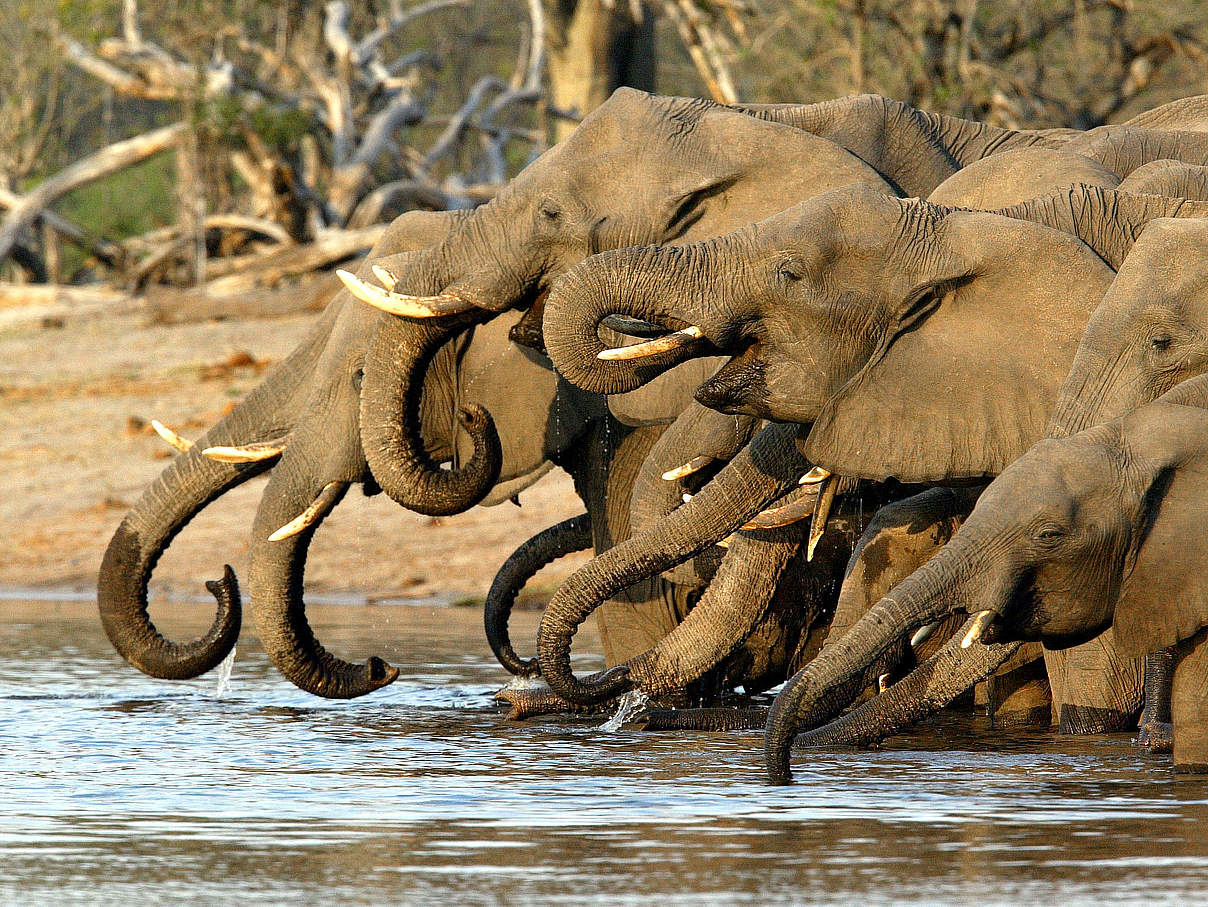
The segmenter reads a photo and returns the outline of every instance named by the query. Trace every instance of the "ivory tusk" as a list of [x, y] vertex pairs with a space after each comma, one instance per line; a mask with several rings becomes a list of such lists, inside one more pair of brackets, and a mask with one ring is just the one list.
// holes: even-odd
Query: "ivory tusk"
[[606, 349], [597, 354], [598, 359], [608, 361], [630, 360], [652, 356], [682, 348], [691, 344], [703, 336], [703, 330], [693, 325], [686, 328], [658, 338], [630, 346]]
[[274, 542], [289, 538], [303, 531], [321, 520], [326, 510], [332, 506], [338, 497], [347, 488], [347, 482], [328, 482], [319, 492], [312, 503], [297, 517], [277, 530], [269, 536], [268, 540]]
[[619, 333], [640, 337], [658, 337], [667, 333], [667, 328], [651, 322], [618, 314], [614, 314], [605, 317], [601, 324]]
[[693, 495], [689, 493], [683, 493], [681, 497], [683, 503], [688, 503], [693, 499]]
[[716, 546], [727, 550], [730, 546], [732, 536], [728, 536], [716, 542]]
[[966, 649], [975, 643], [980, 641], [982, 636], [997, 615], [996, 611], [987, 609], [977, 613], [968, 631], [961, 642], [961, 648]]
[[376, 264], [371, 266], [371, 270], [374, 275], [386, 290], [390, 291], [395, 287], [398, 281], [397, 276], [382, 266]]
[[913, 648], [918, 648], [932, 636], [942, 621], [935, 621], [924, 626], [917, 630], [910, 640], [910, 646]]
[[818, 502], [818, 496], [810, 493], [813, 489], [807, 489], [796, 498], [781, 506], [763, 510], [740, 528], [744, 530], [754, 530], [780, 528], [800, 521], [812, 516]]
[[884, 693], [890, 687], [890, 673], [884, 673], [878, 676], [877, 687], [878, 694]]
[[156, 433], [167, 443], [180, 452], [187, 452], [194, 446], [193, 442], [184, 438], [157, 420], [152, 419], [151, 424]]
[[239, 446], [219, 446], [206, 448], [202, 453], [205, 457], [219, 462], [237, 464], [262, 461], [280, 456], [286, 446], [286, 438], [281, 438], [268, 442], [251, 444]]
[[450, 294], [425, 297], [409, 296], [382, 289], [366, 282], [350, 272], [340, 269], [335, 272], [346, 288], [357, 298], [376, 308], [398, 316], [417, 318], [427, 318], [455, 314], [473, 308], [473, 304]]
[[816, 466], [800, 478], [798, 485], [804, 485], [819, 484], [832, 474], [821, 467]]
[[812, 561], [816, 547], [825, 532], [829, 515], [835, 496], [838, 483], [836, 477], [828, 475], [818, 483], [819, 487], [817, 501], [813, 513], [808, 540], [807, 553], [807, 562]]
[[695, 457], [683, 464], [665, 472], [661, 476], [663, 480], [672, 481], [684, 478], [704, 468], [714, 461], [715, 458], [707, 455], [700, 455]]

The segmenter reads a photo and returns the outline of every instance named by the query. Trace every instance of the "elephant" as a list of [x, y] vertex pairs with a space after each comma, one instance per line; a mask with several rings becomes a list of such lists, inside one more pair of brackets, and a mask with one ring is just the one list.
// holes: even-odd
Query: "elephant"
[[[512, 307], [529, 310], [513, 337], [541, 349], [542, 298], [555, 279], [591, 253], [646, 243], [683, 243], [723, 234], [829, 189], [854, 183], [887, 192], [925, 193], [966, 164], [986, 156], [1035, 145], [1061, 145], [1071, 140], [1070, 131], [1015, 132], [924, 112], [873, 95], [816, 104], [724, 107], [696, 99], [658, 97], [620, 88], [605, 104], [589, 115], [573, 134], [526, 168], [495, 199], [468, 215], [443, 241], [418, 256], [404, 272], [382, 271], [390, 287], [359, 284], [361, 298], [402, 316], [380, 329], [367, 358], [361, 420], [365, 452], [375, 479], [392, 499], [419, 512], [453, 512], [471, 505], [485, 490], [485, 479], [472, 482], [458, 470], [436, 470], [422, 455], [414, 422], [414, 388], [431, 352], [450, 334], [439, 315], [455, 312], [483, 320]], [[650, 421], [639, 396], [610, 403], [616, 416], [631, 424]]]
[[770, 781], [786, 784], [791, 778], [787, 756], [801, 707], [819, 692], [843, 680], [896, 638], [896, 632], [960, 610], [974, 616], [960, 645], [1000, 645], [1015, 640], [1040, 640], [1053, 649], [1079, 644], [1109, 628], [1120, 651], [1135, 656], [1176, 645], [1172, 705], [1175, 771], [1208, 772], [1208, 578], [1203, 565], [1208, 552], [1200, 526], [1208, 467], [1208, 376], [1200, 375], [1174, 387], [1156, 401], [1079, 432], [1040, 441], [991, 483], [949, 543], [861, 619], [826, 658], [815, 659], [777, 698], [768, 721], [765, 756]]
[[[212, 586], [220, 605], [213, 628], [199, 640], [180, 646], [161, 637], [146, 612], [146, 583], [160, 553], [196, 512], [234, 485], [272, 468], [255, 524], [251, 596], [260, 633], [272, 660], [300, 687], [321, 695], [344, 697], [367, 693], [393, 680], [394, 670], [378, 660], [350, 666], [325, 652], [310, 632], [301, 595], [302, 565], [306, 543], [324, 514], [353, 482], [361, 482], [368, 494], [377, 490], [360, 450], [358, 385], [365, 351], [382, 314], [341, 292], [320, 317], [306, 342], [270, 374], [261, 386], [171, 464], [125, 517], [110, 543], [97, 581], [102, 624], [121, 655], [153, 677], [194, 677], [219, 663], [234, 644], [240, 624], [239, 598], [232, 573]], [[602, 541], [613, 531], [608, 515], [612, 506], [620, 523], [627, 523], [629, 485], [660, 429], [627, 428], [612, 420], [599, 397], [575, 390], [555, 375], [544, 359], [508, 341], [511, 316], [461, 335], [437, 354], [426, 376], [420, 409], [425, 455], [438, 462], [456, 457], [460, 409], [488, 404], [496, 414], [497, 462], [486, 469], [494, 478], [489, 502], [508, 500], [555, 461], [572, 473]], [[397, 267], [409, 249], [426, 246], [465, 215], [413, 213], [396, 220], [362, 268], [366, 274], [374, 263]], [[673, 597], [674, 590], [660, 588], [651, 595]], [[661, 601], [656, 604], [673, 611], [684, 609]], [[319, 490], [318, 507], [307, 507]]]
[[[1133, 198], [1099, 189], [1074, 189], [1007, 210], [1012, 216], [943, 209], [852, 187], [827, 194], [723, 239], [683, 247], [645, 248], [600, 254], [567, 274], [547, 300], [544, 336], [557, 369], [574, 383], [604, 394], [628, 391], [668, 366], [704, 352], [738, 354], [696, 393], [699, 401], [727, 412], [813, 425], [800, 439], [805, 456], [792, 467], [802, 472], [812, 464], [845, 475], [928, 483], [993, 476], [1040, 437], [1077, 344], [1079, 329], [1099, 302], [1139, 227], [1150, 218], [1172, 213], [1189, 216], [1199, 208], [1175, 199]], [[559, 693], [575, 700], [621, 691], [631, 682], [615, 674], [604, 683], [576, 681], [568, 671], [569, 632], [592, 609], [597, 590], [614, 585], [604, 566], [595, 563], [581, 584], [573, 577], [552, 599], [538, 640], [543, 674]], [[641, 358], [609, 361], [595, 325], [613, 313], [685, 329], [626, 351]], [[697, 550], [676, 537], [668, 531], [643, 534], [646, 547], [629, 545], [630, 564], [616, 550], [609, 562], [621, 577], [633, 578], [633, 564], [663, 562], [664, 553]], [[723, 494], [725, 514], [703, 518], [696, 543], [731, 530], [750, 515]], [[748, 479], [744, 504], [760, 499], [755, 509], [783, 492], [788, 475]], [[1002, 331], [1027, 330], [1033, 344], [1008, 356], [998, 339]], [[1015, 218], [1030, 217], [1059, 230]]]

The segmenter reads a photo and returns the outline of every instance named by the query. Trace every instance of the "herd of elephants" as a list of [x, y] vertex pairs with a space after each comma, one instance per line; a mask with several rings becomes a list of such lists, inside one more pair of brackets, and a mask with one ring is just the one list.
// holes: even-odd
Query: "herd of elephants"
[[[1054, 723], [1071, 735], [1140, 728], [1140, 743], [1172, 754], [1175, 771], [1208, 772], [1208, 236], [1208, 96], [1185, 98], [1099, 129], [1015, 131], [932, 113], [872, 95], [805, 105], [725, 106], [622, 89], [483, 206], [471, 211], [404, 213], [337, 292], [302, 344], [196, 443], [161, 431], [181, 451], [124, 518], [106, 550], [97, 589], [106, 634], [126, 661], [156, 678], [193, 678], [221, 664], [241, 632], [241, 594], [233, 572], [208, 584], [219, 605], [209, 632], [183, 644], [163, 637], [148, 616], [147, 583], [160, 554], [193, 516], [234, 486], [269, 471], [254, 523], [247, 593], [259, 637], [274, 665], [299, 688], [321, 697], [356, 698], [393, 682], [399, 672], [376, 655], [354, 664], [329, 653], [313, 635], [303, 598], [305, 556], [314, 531], [354, 484], [422, 514], [447, 515], [511, 499], [555, 465], [570, 474], [586, 511], [527, 540], [502, 567], [486, 599], [486, 637], [504, 668], [525, 679], [501, 693], [515, 716], [605, 708], [633, 689], [649, 697], [646, 726], [680, 731], [764, 727], [767, 779], [787, 784], [792, 752], [806, 746], [870, 745], [959, 699], [984, 704], [996, 727]], [[515, 596], [539, 569], [567, 552], [594, 548], [596, 556], [555, 591], [540, 622], [535, 659], [522, 659], [507, 634]], [[587, 677], [571, 671], [572, 638], [596, 612], [609, 667]], [[747, 698], [787, 681], [768, 709]]]

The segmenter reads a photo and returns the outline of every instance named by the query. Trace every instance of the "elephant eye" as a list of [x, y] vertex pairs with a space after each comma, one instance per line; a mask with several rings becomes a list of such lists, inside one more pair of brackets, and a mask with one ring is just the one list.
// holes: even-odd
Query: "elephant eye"
[[352, 381], [354, 389], [359, 392], [362, 386], [364, 374], [363, 368], [356, 368], [352, 375]]
[[541, 203], [538, 210], [542, 218], [551, 223], [557, 222], [561, 216], [561, 209], [553, 202], [548, 200]]
[[1151, 343], [1152, 348], [1156, 351], [1163, 352], [1169, 349], [1172, 343], [1172, 338], [1166, 334], [1162, 334], [1152, 338]]
[[1044, 544], [1051, 544], [1060, 540], [1065, 537], [1066, 533], [1061, 527], [1052, 524], [1048, 524], [1038, 528], [1033, 534], [1033, 538], [1037, 541]]
[[790, 284], [798, 282], [802, 280], [804, 276], [803, 270], [796, 262], [786, 262], [779, 265], [777, 275], [779, 280], [786, 284]]

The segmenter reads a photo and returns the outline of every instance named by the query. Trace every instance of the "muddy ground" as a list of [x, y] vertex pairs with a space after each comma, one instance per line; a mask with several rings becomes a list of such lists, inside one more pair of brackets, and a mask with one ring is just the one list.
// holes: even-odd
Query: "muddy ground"
[[[196, 437], [259, 382], [265, 370], [293, 348], [315, 316], [154, 326], [135, 304], [121, 304], [64, 314], [62, 308], [10, 308], [0, 311], [0, 460], [5, 482], [0, 504], [0, 591], [22, 588], [91, 591], [106, 544], [124, 514], [175, 453], [151, 431], [149, 420], [157, 418], [187, 437]], [[539, 530], [581, 510], [568, 478], [556, 469], [521, 496], [522, 507], [506, 504], [436, 520], [404, 511], [384, 496], [365, 498], [353, 490], [317, 534], [308, 563], [307, 589], [316, 596], [359, 600], [435, 598], [449, 602], [483, 597], [499, 565], [515, 547]], [[210, 508], [175, 540], [156, 571], [153, 596], [204, 596], [203, 581], [220, 575], [224, 562], [247, 576], [249, 530], [266, 477], [239, 487]], [[537, 577], [538, 598], [586, 558], [581, 554], [564, 560]]]

